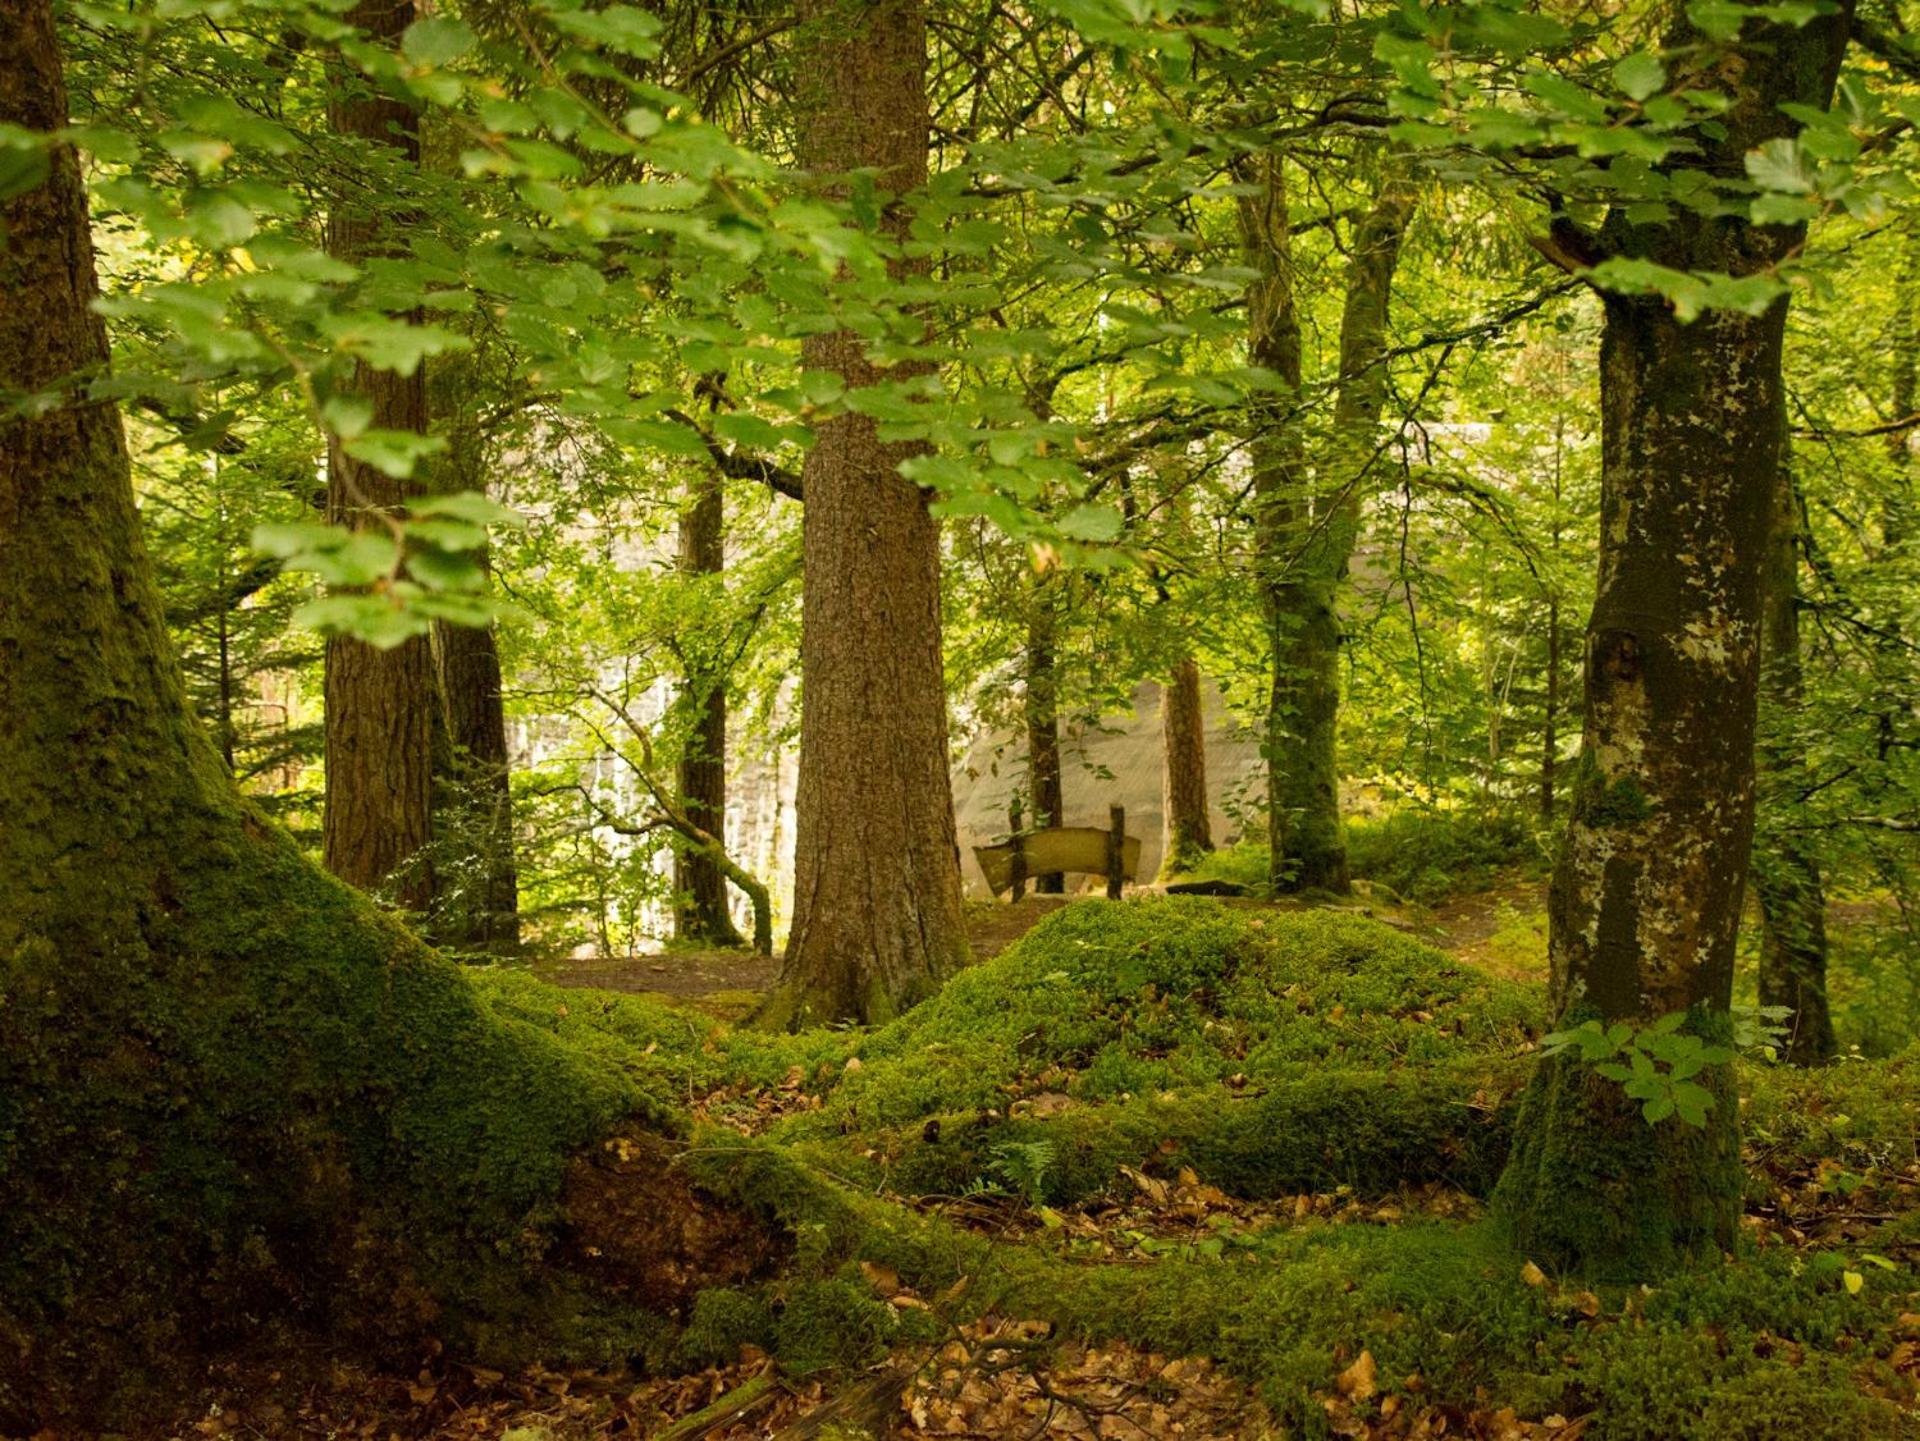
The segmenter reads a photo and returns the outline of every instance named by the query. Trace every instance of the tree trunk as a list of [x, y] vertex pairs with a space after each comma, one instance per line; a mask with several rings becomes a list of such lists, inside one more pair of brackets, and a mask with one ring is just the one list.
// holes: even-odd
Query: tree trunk
[[1836, 1048], [1827, 994], [1826, 899], [1817, 860], [1781, 822], [1790, 819], [1791, 791], [1801, 772], [1794, 735], [1803, 686], [1799, 629], [1799, 505], [1790, 465], [1784, 453], [1774, 489], [1774, 512], [1763, 583], [1762, 676], [1764, 717], [1777, 733], [1766, 736], [1757, 754], [1760, 770], [1759, 830], [1750, 871], [1763, 919], [1758, 984], [1760, 1006], [1790, 1009], [1784, 1057], [1793, 1064], [1806, 1065], [1831, 1060]]
[[[1030, 825], [1037, 829], [1064, 825], [1064, 782], [1060, 751], [1058, 697], [1059, 693], [1056, 624], [1057, 586], [1045, 576], [1036, 579], [1031, 591], [1025, 654], [1026, 677], [1023, 704], [1029, 760]], [[1054, 872], [1036, 876], [1034, 889], [1039, 894], [1064, 894], [1065, 874]]]
[[443, 795], [436, 823], [456, 807], [464, 820], [457, 860], [470, 874], [461, 897], [449, 897], [444, 875], [436, 901], [436, 940], [455, 948], [508, 957], [519, 952], [520, 935], [510, 757], [506, 735], [501, 673], [495, 628], [435, 623], [432, 638], [454, 795]]
[[1182, 658], [1169, 681], [1162, 685], [1163, 785], [1165, 847], [1161, 870], [1165, 878], [1193, 868], [1201, 857], [1213, 849], [1206, 767], [1206, 738], [1199, 669], [1193, 656]]
[[[519, 953], [520, 933], [511, 768], [496, 629], [435, 622], [431, 637], [443, 744], [437, 748], [440, 774], [434, 804], [436, 875], [433, 940], [457, 950], [505, 957]], [[469, 403], [475, 378], [465, 364], [441, 367], [434, 376], [435, 398], [449, 417], [447, 461], [440, 470], [445, 490], [487, 492], [486, 442]], [[482, 549], [479, 562], [490, 571], [489, 553]]]
[[[1265, 490], [1263, 505], [1272, 555], [1266, 565], [1275, 650], [1269, 709], [1269, 797], [1275, 888], [1345, 893], [1351, 889], [1339, 800], [1337, 745], [1341, 630], [1337, 604], [1358, 532], [1361, 502], [1376, 464], [1376, 432], [1387, 389], [1385, 327], [1402, 237], [1414, 204], [1410, 186], [1390, 174], [1355, 233], [1347, 275], [1333, 435], [1322, 487], [1312, 490], [1294, 437], [1280, 436], [1264, 458], [1256, 445], [1256, 495]], [[1298, 319], [1294, 316], [1283, 197], [1276, 178], [1268, 183], [1267, 213], [1250, 226], [1243, 204], [1243, 231], [1255, 244], [1254, 359], [1277, 372], [1296, 393], [1300, 377]]]
[[[1920, 297], [1920, 241], [1908, 235], [1897, 283], [1893, 332], [1891, 337], [1889, 398], [1891, 414], [1897, 420], [1914, 416], [1920, 395]], [[1886, 449], [1893, 476], [1881, 514], [1883, 547], [1898, 554], [1913, 536], [1916, 507], [1913, 492], [1913, 428], [1895, 430], [1886, 438]]]
[[[289, 1319], [326, 1329], [331, 1347], [417, 1340], [431, 1318], [442, 1333], [527, 1326], [564, 1313], [571, 1269], [656, 1309], [676, 1305], [672, 1278], [746, 1272], [769, 1258], [762, 1227], [699, 1200], [643, 1134], [629, 1175], [580, 1156], [633, 1117], [668, 1124], [614, 1068], [581, 1060], [546, 1033], [488, 1010], [462, 974], [303, 857], [295, 843], [236, 792], [214, 745], [189, 711], [139, 527], [120, 422], [115, 406], [74, 394], [72, 401], [0, 424], [0, 871], [0, 1336], [0, 1432], [139, 1418], [137, 1390], [196, 1375], [195, 1359]], [[0, 204], [0, 393], [46, 393], [102, 373], [107, 361], [83, 188], [72, 148], [56, 148], [46, 180]], [[67, 125], [67, 104], [48, 0], [0, 2], [0, 123], [46, 133]], [[656, 1224], [645, 1238], [608, 1211], [619, 1197], [673, 1228], [698, 1214], [726, 1245], [695, 1257]]]
[[1281, 159], [1269, 153], [1243, 161], [1236, 169], [1236, 179], [1243, 188], [1238, 205], [1243, 251], [1256, 276], [1247, 293], [1249, 362], [1273, 373], [1279, 383], [1276, 393], [1257, 399], [1252, 407], [1253, 439], [1254, 566], [1270, 640], [1271, 671], [1262, 747], [1266, 770], [1270, 885], [1278, 893], [1291, 881], [1288, 860], [1292, 815], [1289, 755], [1292, 726], [1289, 645], [1291, 538], [1299, 533], [1304, 505], [1305, 468], [1296, 414], [1302, 377], [1302, 341], [1295, 299], [1289, 221]]
[[[430, 640], [422, 635], [384, 651], [352, 637], [334, 636], [326, 641], [324, 695], [326, 757], [323, 856], [329, 871], [368, 892], [389, 888], [395, 901], [412, 910], [426, 910], [435, 891], [429, 855], [433, 785], [434, 667]], [[336, 74], [327, 110], [334, 133], [363, 143], [395, 145], [410, 161], [419, 159], [419, 116], [411, 105], [366, 91], [364, 79]], [[329, 438], [327, 511], [330, 521], [357, 526], [379, 523], [379, 515], [401, 513], [414, 486], [355, 460]], [[424, 433], [428, 427], [425, 364], [407, 376], [357, 365], [352, 389], [372, 406], [370, 427]], [[387, 242], [382, 214], [391, 196], [336, 195], [330, 203], [326, 237], [328, 253], [351, 263], [379, 253]], [[395, 44], [414, 17], [413, 0], [362, 0], [345, 18], [378, 43]]]
[[[884, 1020], [929, 994], [967, 958], [953, 805], [948, 777], [947, 724], [941, 649], [939, 531], [924, 495], [898, 472], [914, 447], [881, 441], [872, 418], [848, 411], [822, 423], [804, 469], [802, 697], [794, 914], [779, 988], [762, 1015], [772, 1025]], [[921, 0], [822, 0], [808, 9], [799, 122], [800, 161], [818, 175], [872, 168], [883, 191], [899, 196], [924, 183], [927, 173], [926, 30]], [[808, 339], [802, 350], [807, 367], [838, 373], [852, 389], [909, 377], [909, 367], [876, 367], [858, 336], [841, 332]], [[908, 217], [896, 206], [882, 223], [896, 237], [904, 234]]]
[[[1720, 311], [1682, 325], [1659, 297], [1607, 296], [1601, 359], [1603, 441], [1599, 581], [1586, 639], [1583, 744], [1550, 901], [1551, 1010], [1562, 1027], [1591, 1019], [1637, 1026], [1682, 1011], [1695, 1034], [1726, 1040], [1734, 953], [1754, 817], [1754, 733], [1760, 671], [1763, 581], [1784, 421], [1780, 366], [1785, 300], [1758, 317]], [[1606, 1277], [1647, 1278], [1687, 1259], [1709, 1259], [1734, 1246], [1741, 1202], [1737, 1112], [1730, 1067], [1711, 1067], [1695, 1079], [1717, 1098], [1702, 1128], [1672, 1118], [1650, 1127], [1623, 1088], [1568, 1052], [1542, 1060], [1518, 1117], [1514, 1150], [1495, 1199], [1524, 1253], [1543, 1264]], [[1826, 105], [1848, 27], [1844, 14], [1795, 30], [1753, 25], [1740, 48], [1742, 91], [1724, 118], [1726, 130], [1686, 162], [1736, 173], [1747, 150], [1793, 129], [1780, 104]], [[1689, 216], [1658, 226], [1633, 226], [1622, 212], [1609, 220], [1601, 244], [1676, 268], [1749, 273], [1777, 261], [1799, 234]]]
[[[681, 806], [692, 821], [724, 844], [727, 796], [726, 765], [727, 700], [726, 677], [689, 664], [683, 701], [690, 713], [687, 739], [678, 764], [677, 781]], [[726, 874], [706, 849], [681, 844], [675, 848], [675, 933], [679, 939], [706, 946], [737, 947], [745, 943], [730, 915]], [[724, 570], [724, 488], [718, 472], [702, 471], [680, 521], [680, 569], [689, 576], [719, 576]]]

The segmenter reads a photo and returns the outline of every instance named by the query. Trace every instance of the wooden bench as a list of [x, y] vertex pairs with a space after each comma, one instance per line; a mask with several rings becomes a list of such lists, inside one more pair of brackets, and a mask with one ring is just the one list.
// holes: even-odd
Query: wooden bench
[[1021, 828], [1021, 810], [1016, 802], [1010, 813], [1011, 835], [1006, 842], [973, 848], [974, 856], [994, 895], [1009, 891], [1012, 902], [1022, 900], [1030, 877], [1069, 872], [1106, 876], [1108, 898], [1119, 899], [1125, 882], [1137, 879], [1141, 839], [1126, 834], [1124, 807], [1111, 806], [1109, 830], [1087, 827], [1057, 827], [1028, 831]]

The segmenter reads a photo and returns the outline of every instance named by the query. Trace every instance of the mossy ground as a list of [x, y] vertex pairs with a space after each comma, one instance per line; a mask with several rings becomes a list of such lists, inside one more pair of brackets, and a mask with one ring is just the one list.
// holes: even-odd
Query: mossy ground
[[[1155, 1355], [1208, 1357], [1259, 1396], [1279, 1435], [1396, 1435], [1445, 1415], [1471, 1430], [1508, 1407], [1521, 1423], [1586, 1417], [1589, 1437], [1909, 1436], [1920, 1306], [1920, 1175], [1914, 1151], [1920, 1060], [1856, 1063], [1809, 1076], [1745, 1066], [1749, 1220], [1728, 1261], [1660, 1276], [1648, 1289], [1538, 1273], [1476, 1205], [1500, 1174], [1542, 1014], [1535, 990], [1486, 976], [1390, 928], [1341, 911], [1263, 911], [1199, 898], [1071, 904], [901, 1020], [874, 1030], [771, 1035], [647, 998], [554, 988], [515, 971], [479, 972], [467, 981], [480, 1019], [593, 1076], [622, 1104], [682, 1117], [691, 1144], [678, 1166], [705, 1189], [776, 1221], [791, 1250], [771, 1279], [706, 1291], [682, 1318], [636, 1316], [583, 1293], [538, 1331], [548, 1364], [625, 1356], [651, 1370], [706, 1365], [764, 1348], [795, 1383], [832, 1389], [883, 1357], [916, 1366], [997, 1317], [1029, 1318], [1047, 1336], [1022, 1363], [1045, 1368], [1052, 1344], [1118, 1340]], [[1402, 1199], [1414, 1182], [1460, 1201], [1437, 1220]], [[510, 1316], [517, 1345], [529, 1335], [524, 1309]], [[1351, 1383], [1363, 1353], [1373, 1381]]]

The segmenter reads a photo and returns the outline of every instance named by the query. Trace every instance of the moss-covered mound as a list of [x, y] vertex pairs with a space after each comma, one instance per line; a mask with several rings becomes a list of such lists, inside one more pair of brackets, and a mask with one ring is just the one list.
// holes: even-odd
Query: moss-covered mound
[[681, 1129], [661, 1090], [642, 1087], [587, 1046], [569, 1045], [480, 998], [466, 975], [307, 861], [285, 835], [251, 818], [213, 812], [180, 849], [193, 863], [164, 870], [160, 898], [112, 946], [50, 930], [0, 952], [0, 1426], [65, 1415], [110, 1417], [114, 1396], [161, 1390], [206, 1352], [264, 1341], [263, 1328], [284, 1322], [323, 1333], [345, 1349], [415, 1342], [426, 1328], [501, 1352], [520, 1339], [612, 1326], [607, 1345], [637, 1346], [660, 1326], [565, 1263], [569, 1234], [626, 1185], [604, 1167], [580, 1167], [616, 1129], [660, 1138]]
[[1051, 1091], [1090, 1101], [1224, 1083], [1253, 1091], [1307, 1069], [1387, 1069], [1514, 1053], [1538, 1030], [1541, 1009], [1535, 994], [1456, 964], [1439, 952], [1375, 921], [1339, 911], [1261, 912], [1203, 898], [1169, 897], [1122, 902], [1088, 901], [1061, 909], [997, 958], [960, 974], [934, 999], [869, 1036], [856, 1050], [862, 1065], [844, 1077], [807, 1129], [864, 1129], [901, 1125], [946, 1111], [1003, 1108], [1015, 1097]]

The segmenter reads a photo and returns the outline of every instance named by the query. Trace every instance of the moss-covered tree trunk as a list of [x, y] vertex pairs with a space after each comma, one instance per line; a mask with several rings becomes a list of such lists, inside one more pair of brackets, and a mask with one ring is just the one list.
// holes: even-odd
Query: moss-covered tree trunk
[[[413, 1343], [426, 1328], [473, 1337], [557, 1317], [597, 1293], [669, 1308], [691, 1280], [766, 1262], [756, 1225], [695, 1200], [648, 1138], [660, 1119], [625, 1080], [484, 1007], [463, 975], [318, 867], [241, 796], [187, 705], [139, 528], [119, 413], [85, 389], [108, 365], [83, 185], [71, 147], [56, 146], [47, 178], [0, 204], [0, 393], [62, 397], [0, 420], [0, 903], [0, 1433], [125, 1421], [143, 1389], [188, 1377], [206, 1352], [292, 1322], [325, 1330], [334, 1346]], [[48, 0], [0, 2], [0, 123], [46, 134], [67, 125], [67, 104]], [[622, 1248], [591, 1294], [566, 1258]], [[634, 1127], [621, 1171], [595, 1148], [618, 1127]]]
[[1161, 874], [1168, 876], [1190, 869], [1213, 848], [1206, 764], [1206, 736], [1200, 672], [1194, 656], [1184, 656], [1162, 687], [1163, 797], [1165, 848]]
[[[434, 779], [435, 674], [431, 643], [424, 634], [386, 650], [349, 636], [329, 636], [325, 648], [324, 713], [325, 753], [324, 858], [329, 871], [370, 892], [388, 887], [398, 904], [425, 911], [435, 892], [430, 857]], [[368, 145], [394, 146], [411, 162], [419, 157], [419, 116], [414, 106], [369, 89], [364, 77], [336, 71], [327, 109], [330, 126], [341, 137]], [[327, 514], [336, 524], [377, 525], [382, 514], [401, 514], [414, 487], [350, 456], [330, 437], [328, 453]], [[329, 254], [353, 263], [390, 247], [390, 193], [338, 193], [330, 199], [326, 238]], [[425, 433], [428, 413], [425, 365], [406, 375], [359, 365], [352, 388], [371, 408], [370, 428]], [[345, 17], [375, 41], [394, 46], [414, 16], [413, 0], [362, 0]]]
[[[435, 942], [465, 951], [502, 956], [517, 954], [520, 942], [516, 848], [503, 680], [496, 628], [453, 625], [436, 620], [431, 637], [443, 744], [437, 757], [439, 773], [432, 818], [438, 867], [432, 934]], [[466, 365], [441, 366], [434, 375], [434, 399], [452, 420], [447, 429], [448, 450], [440, 484], [450, 491], [487, 492], [487, 442], [470, 401], [473, 377]], [[490, 552], [483, 547], [479, 560], [490, 571]]]
[[[913, 447], [882, 441], [871, 418], [849, 411], [821, 423], [804, 467], [802, 693], [794, 910], [779, 988], [762, 1015], [770, 1025], [886, 1019], [933, 991], [967, 956], [954, 813], [948, 775], [946, 699], [941, 650], [939, 529], [925, 495], [898, 472]], [[920, 0], [820, 0], [807, 6], [800, 59], [799, 154], [806, 168], [825, 177], [869, 169], [886, 195], [904, 196], [927, 177], [926, 21]], [[911, 369], [877, 367], [860, 337], [844, 331], [808, 339], [802, 351], [807, 367], [839, 373], [853, 389], [909, 377]], [[904, 236], [909, 216], [894, 204], [882, 224], [893, 238]]]
[[[1761, 662], [1764, 570], [1781, 459], [1783, 299], [1759, 316], [1719, 311], [1683, 325], [1660, 297], [1608, 295], [1602, 345], [1602, 495], [1598, 590], [1586, 637], [1583, 743], [1550, 902], [1551, 1005], [1563, 1026], [1590, 1018], [1638, 1026], [1683, 1011], [1698, 1034], [1724, 1039], [1754, 812], [1754, 735]], [[1543, 1060], [1527, 1093], [1496, 1202], [1526, 1254], [1545, 1264], [1593, 1274], [1643, 1278], [1734, 1245], [1741, 1199], [1736, 1106], [1728, 1068], [1711, 1068], [1698, 1079], [1717, 1094], [1704, 1126], [1643, 1120], [1640, 1105], [1571, 1052]], [[1720, 133], [1684, 162], [1737, 175], [1747, 150], [1793, 129], [1781, 103], [1825, 106], [1848, 27], [1842, 14], [1794, 30], [1751, 26], [1739, 49], [1740, 91]], [[1750, 273], [1779, 259], [1798, 233], [1688, 215], [1655, 227], [1615, 215], [1598, 238], [1561, 233], [1585, 252], [1627, 253], [1680, 269]], [[1677, 47], [1699, 40], [1683, 27]]]
[[1294, 293], [1294, 274], [1283, 162], [1274, 153], [1244, 159], [1236, 168], [1242, 251], [1255, 276], [1247, 291], [1249, 362], [1274, 374], [1277, 387], [1252, 405], [1253, 536], [1254, 566], [1270, 643], [1269, 691], [1262, 741], [1266, 778], [1270, 881], [1276, 892], [1287, 887], [1292, 811], [1288, 755], [1292, 732], [1290, 684], [1284, 672], [1288, 647], [1290, 538], [1298, 533], [1303, 512], [1305, 462], [1296, 413], [1302, 379], [1302, 340]]
[[1800, 507], [1787, 455], [1783, 454], [1774, 493], [1773, 529], [1767, 552], [1762, 633], [1762, 743], [1757, 753], [1760, 770], [1758, 825], [1751, 874], [1763, 920], [1758, 987], [1760, 1006], [1790, 1009], [1784, 1055], [1792, 1063], [1804, 1065], [1830, 1060], [1836, 1048], [1827, 993], [1826, 898], [1817, 859], [1791, 830], [1793, 790], [1803, 772], [1795, 739], [1803, 683], [1799, 626]]
[[[688, 712], [687, 738], [676, 769], [681, 808], [695, 824], [724, 843], [727, 796], [726, 766], [728, 713], [725, 675], [690, 662], [681, 702]], [[710, 946], [737, 947], [744, 943], [729, 910], [726, 875], [709, 851], [682, 844], [675, 848], [675, 935], [682, 940]], [[723, 478], [715, 471], [703, 470], [695, 481], [694, 492], [680, 517], [678, 564], [688, 577], [718, 577], [724, 572], [725, 524]]]
[[[1039, 576], [1031, 587], [1024, 657], [1025, 678], [1023, 707], [1028, 753], [1029, 824], [1039, 829], [1064, 825], [1064, 780], [1060, 750], [1058, 657], [1056, 639], [1060, 582], [1049, 576]], [[1035, 877], [1035, 892], [1042, 894], [1064, 894], [1065, 874], [1054, 871]]]
[[[1357, 536], [1362, 500], [1377, 469], [1378, 425], [1387, 390], [1385, 339], [1393, 279], [1414, 197], [1406, 181], [1390, 171], [1355, 231], [1346, 278], [1333, 432], [1317, 484], [1311, 483], [1285, 397], [1269, 404], [1270, 420], [1284, 432], [1255, 446], [1255, 483], [1267, 555], [1262, 564], [1275, 646], [1268, 723], [1269, 798], [1274, 882], [1278, 889], [1348, 891], [1350, 882], [1340, 805], [1337, 747], [1341, 629], [1337, 606]], [[1300, 380], [1299, 323], [1294, 312], [1284, 199], [1275, 162], [1266, 163], [1253, 204], [1241, 204], [1243, 235], [1259, 273], [1250, 307], [1253, 359], [1282, 376], [1284, 392], [1297, 392]]]

